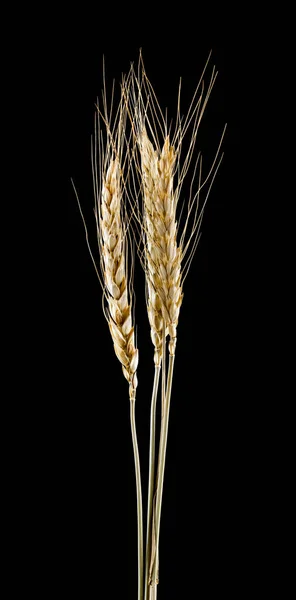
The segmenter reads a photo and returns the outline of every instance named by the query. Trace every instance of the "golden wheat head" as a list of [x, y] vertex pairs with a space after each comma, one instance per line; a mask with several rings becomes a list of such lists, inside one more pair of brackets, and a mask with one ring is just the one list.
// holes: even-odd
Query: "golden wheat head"
[[162, 341], [163, 326], [171, 338], [170, 350], [173, 354], [180, 308], [182, 301], [181, 272], [181, 252], [177, 245], [177, 237], [176, 204], [173, 191], [173, 176], [176, 155], [174, 149], [170, 146], [169, 137], [166, 138], [160, 156], [153, 148], [152, 144], [149, 140], [145, 128], [140, 138], [140, 147], [142, 168], [144, 199], [144, 218], [146, 241], [147, 283], [149, 292], [148, 297], [148, 313], [156, 348], [159, 352]]
[[[110, 123], [111, 119], [107, 112], [105, 97], [104, 100], [105, 114], [98, 117], [98, 131], [95, 141], [99, 148], [99, 162], [96, 153], [93, 160], [94, 181], [96, 204], [95, 210], [97, 226], [97, 234], [100, 254], [104, 291], [107, 306], [105, 312], [113, 342], [116, 355], [122, 366], [123, 373], [129, 384], [130, 398], [135, 399], [137, 383], [138, 350], [135, 343], [135, 335], [133, 323], [132, 298], [130, 292], [132, 285], [132, 277], [128, 270], [128, 247], [129, 243], [127, 219], [125, 213], [124, 195], [126, 191], [123, 174], [124, 170], [123, 148], [125, 141], [125, 102], [122, 96], [121, 101], [115, 117], [112, 131]], [[101, 117], [107, 130], [106, 143], [104, 149], [100, 143], [102, 137], [99, 127]]]
[[[209, 58], [195, 91], [186, 116], [183, 120], [180, 115], [180, 98], [181, 84], [179, 88], [177, 117], [174, 132], [168, 127], [167, 120], [160, 108], [154, 90], [145, 73], [142, 57], [140, 56], [139, 73], [134, 75], [135, 84], [131, 96], [131, 106], [134, 113], [134, 129], [140, 156], [138, 168], [143, 197], [142, 237], [144, 241], [145, 269], [148, 292], [147, 304], [152, 338], [155, 348], [154, 362], [160, 362], [162, 354], [161, 339], [169, 335], [169, 354], [175, 354], [178, 321], [183, 297], [183, 285], [200, 237], [199, 233], [203, 215], [208, 196], [223, 155], [217, 160], [225, 130], [224, 130], [212, 166], [202, 182], [202, 157], [200, 152], [192, 169], [193, 174], [189, 188], [187, 214], [181, 235], [179, 235], [180, 225], [178, 221], [177, 210], [180, 193], [194, 153], [199, 126], [217, 75], [214, 66], [207, 90], [204, 84], [203, 78]], [[200, 206], [200, 192], [207, 182], [209, 183], [202, 206]], [[183, 143], [185, 135], [189, 140], [184, 152]], [[188, 224], [191, 223], [191, 231], [185, 240]], [[198, 180], [197, 189], [193, 192], [196, 175]]]

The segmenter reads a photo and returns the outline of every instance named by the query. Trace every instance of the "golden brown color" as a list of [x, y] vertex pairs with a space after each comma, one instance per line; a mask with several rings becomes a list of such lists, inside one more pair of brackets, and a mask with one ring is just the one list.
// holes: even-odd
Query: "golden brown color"
[[138, 351], [135, 346], [134, 328], [132, 324], [132, 312], [128, 297], [128, 289], [126, 271], [126, 257], [125, 250], [126, 240], [121, 215], [121, 204], [122, 196], [119, 160], [111, 160], [103, 181], [101, 197], [100, 216], [99, 220], [101, 252], [106, 287], [105, 292], [108, 305], [108, 321], [116, 355], [121, 362], [124, 375], [130, 385], [130, 397], [134, 399], [137, 386], [137, 377], [136, 372], [138, 364]]
[[144, 222], [146, 242], [145, 248], [147, 265], [148, 304], [148, 313], [151, 329], [151, 335], [155, 348], [155, 357], [161, 357], [162, 335], [163, 326], [167, 327], [165, 333], [170, 335], [169, 352], [174, 355], [176, 341], [176, 331], [182, 299], [181, 272], [181, 248], [177, 247], [176, 201], [174, 197], [173, 182], [175, 159], [176, 155], [167, 135], [160, 156], [148, 138], [146, 130], [143, 129], [140, 139], [140, 148], [144, 197]]

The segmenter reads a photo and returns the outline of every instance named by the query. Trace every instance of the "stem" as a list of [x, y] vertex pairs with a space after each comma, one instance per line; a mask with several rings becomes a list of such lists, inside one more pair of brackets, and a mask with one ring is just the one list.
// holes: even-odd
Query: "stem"
[[[158, 565], [159, 538], [160, 530], [160, 524], [163, 489], [166, 452], [168, 431], [169, 417], [171, 393], [175, 355], [169, 355], [169, 363], [167, 381], [166, 398], [162, 423], [160, 440], [158, 464], [158, 472], [157, 489], [155, 511], [156, 550], [155, 560], [153, 564], [152, 585], [155, 589], [155, 600], [156, 600], [158, 579], [157, 575]], [[151, 598], [154, 598], [153, 594]]]
[[163, 328], [162, 345], [162, 387], [161, 396], [162, 400], [161, 421], [161, 423], [164, 415], [165, 406], [166, 386], [166, 338], [165, 327]]
[[135, 398], [130, 399], [130, 417], [132, 438], [134, 455], [136, 480], [137, 502], [137, 521], [138, 543], [138, 600], [143, 600], [143, 523], [142, 500], [141, 478], [138, 446], [136, 430], [135, 415]]
[[159, 383], [160, 371], [161, 367], [155, 365], [153, 390], [152, 394], [150, 418], [150, 435], [149, 458], [149, 472], [148, 495], [147, 522], [146, 558], [145, 561], [145, 592], [144, 599], [148, 600], [148, 589], [149, 567], [151, 554], [152, 538], [152, 524], [153, 506], [154, 486], [155, 464], [155, 444], [156, 422], [156, 411], [157, 395]]
[[[162, 351], [162, 361], [163, 365], [162, 372], [162, 382], [161, 397], [162, 401], [161, 420], [161, 425], [160, 440], [163, 434], [163, 420], [165, 415], [166, 407], [166, 339], [165, 326], [163, 330]], [[159, 577], [159, 548], [156, 543], [156, 552], [155, 556], [156, 564], [156, 580], [158, 583]], [[158, 488], [159, 472], [159, 464], [158, 467], [157, 478], [155, 491], [157, 492]], [[155, 585], [155, 597], [153, 594], [152, 600], [156, 599], [157, 593], [157, 589]]]

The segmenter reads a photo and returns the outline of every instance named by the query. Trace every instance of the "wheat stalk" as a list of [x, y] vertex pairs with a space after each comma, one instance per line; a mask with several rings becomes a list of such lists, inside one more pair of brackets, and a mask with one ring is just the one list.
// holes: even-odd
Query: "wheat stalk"
[[161, 157], [157, 154], [148, 138], [145, 128], [143, 128], [138, 139], [140, 149], [143, 192], [144, 222], [143, 226], [144, 232], [145, 265], [147, 288], [147, 306], [154, 352], [155, 373], [151, 405], [150, 431], [149, 473], [147, 523], [146, 564], [145, 587], [145, 600], [148, 594], [147, 581], [151, 582], [151, 564], [156, 559], [155, 555], [157, 544], [153, 522], [153, 510], [155, 462], [155, 436], [156, 402], [161, 361], [163, 366], [162, 389], [162, 401], [164, 409], [165, 393], [165, 347], [166, 327], [173, 340], [170, 346], [170, 351], [174, 350], [176, 339], [176, 329], [179, 309], [182, 301], [180, 286], [180, 253], [176, 247], [176, 230], [175, 207], [171, 197], [173, 190], [172, 184], [175, 158], [174, 150], [170, 147], [168, 138], [165, 142]]
[[[187, 216], [183, 230], [177, 243], [178, 228], [177, 207], [181, 190], [193, 156], [199, 125], [217, 75], [214, 67], [206, 95], [204, 92], [203, 73], [195, 92], [186, 117], [182, 122], [180, 115], [180, 87], [178, 99], [178, 109], [175, 133], [171, 134], [157, 101], [154, 91], [145, 73], [142, 57], [140, 56], [142, 75], [135, 76], [138, 96], [134, 93], [133, 102], [136, 124], [135, 129], [140, 155], [140, 176], [143, 194], [142, 236], [144, 241], [145, 270], [148, 293], [147, 306], [152, 338], [155, 348], [155, 357], [161, 357], [163, 365], [162, 402], [162, 416], [158, 463], [158, 472], [153, 493], [155, 501], [152, 515], [148, 513], [150, 524], [149, 536], [147, 544], [145, 587], [145, 600], [148, 598], [148, 585], [150, 585], [150, 597], [156, 598], [156, 586], [158, 582], [158, 555], [161, 511], [170, 404], [178, 322], [183, 296], [183, 284], [199, 239], [199, 232], [206, 202], [214, 179], [222, 158], [214, 170], [224, 133], [224, 129], [216, 155], [207, 177], [201, 182], [202, 160], [200, 152], [194, 166], [187, 209]], [[191, 126], [191, 136], [185, 156], [181, 164], [182, 141]], [[167, 383], [164, 376], [166, 346], [165, 339], [169, 334], [169, 365]], [[202, 208], [199, 207], [200, 191], [213, 175]], [[192, 195], [193, 183], [199, 168], [197, 191]], [[190, 239], [185, 241], [186, 230], [192, 216]], [[149, 479], [149, 490], [151, 483], [150, 478], [154, 473], [154, 466], [150, 462]], [[151, 435], [150, 446], [154, 446], [155, 441]], [[160, 352], [160, 341], [162, 335], [163, 345]], [[185, 256], [190, 248], [189, 256], [185, 262]]]
[[[95, 131], [95, 143], [92, 158], [95, 201], [95, 214], [102, 276], [106, 305], [104, 313], [108, 323], [116, 355], [122, 366], [123, 374], [129, 384], [130, 410], [130, 418], [136, 477], [137, 505], [138, 554], [138, 600], [143, 600], [143, 524], [141, 476], [135, 417], [135, 405], [137, 385], [138, 350], [136, 346], [132, 303], [133, 293], [133, 253], [132, 258], [131, 273], [128, 269], [129, 265], [130, 234], [126, 208], [127, 187], [126, 182], [130, 165], [130, 160], [126, 135], [126, 103], [124, 99], [129, 87], [128, 78], [123, 80], [121, 88], [121, 100], [112, 122], [112, 110], [108, 113], [107, 106], [105, 81], [103, 99], [104, 113], [98, 109]], [[107, 134], [104, 146], [100, 123], [100, 119], [104, 122]], [[113, 105], [113, 91], [112, 93], [111, 108]]]
[[[141, 133], [139, 142], [141, 158], [144, 202], [144, 222], [146, 242], [145, 246], [146, 264], [146, 275], [148, 290], [148, 313], [153, 340], [153, 327], [156, 315], [157, 322], [162, 324], [161, 330], [162, 336], [158, 342], [162, 344], [163, 374], [165, 367], [165, 343], [166, 333], [170, 335], [169, 348], [170, 355], [174, 358], [176, 343], [176, 333], [180, 309], [183, 297], [181, 283], [181, 250], [177, 245], [177, 235], [176, 204], [173, 192], [173, 181], [176, 154], [170, 143], [167, 135], [160, 156], [154, 149], [144, 128]], [[162, 486], [164, 471], [168, 424], [168, 418], [163, 421], [159, 453], [159, 464], [156, 488], [153, 493], [156, 497], [154, 508], [149, 516], [150, 522], [150, 536], [147, 544], [145, 594], [147, 600], [148, 590], [147, 584], [154, 586], [158, 583], [157, 569], [158, 565], [158, 547], [162, 493]], [[171, 385], [169, 389], [169, 400], [166, 404], [165, 381], [163, 376], [162, 393], [162, 416], [168, 415]], [[172, 381], [173, 362], [169, 371], [170, 381]], [[154, 474], [154, 465], [151, 465], [151, 480]], [[154, 308], [157, 301], [158, 317]], [[149, 592], [156, 593], [156, 589]], [[155, 524], [152, 528], [152, 519]]]
[[138, 600], [142, 600], [143, 588], [143, 530], [142, 499], [140, 466], [135, 419], [135, 404], [137, 384], [138, 349], [136, 348], [135, 341], [134, 327], [132, 321], [132, 308], [128, 298], [128, 287], [126, 269], [126, 255], [125, 251], [126, 237], [121, 218], [121, 205], [122, 197], [120, 168], [118, 158], [111, 160], [103, 181], [100, 209], [99, 223], [99, 235], [101, 255], [105, 285], [105, 294], [108, 306], [108, 323], [114, 346], [115, 354], [121, 363], [124, 376], [129, 383], [130, 411], [131, 428], [136, 472], [137, 496], [138, 544]]

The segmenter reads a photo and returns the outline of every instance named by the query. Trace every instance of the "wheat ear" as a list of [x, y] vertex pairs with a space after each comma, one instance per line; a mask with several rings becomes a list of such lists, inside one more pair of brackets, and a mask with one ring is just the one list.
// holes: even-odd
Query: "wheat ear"
[[148, 138], [144, 129], [140, 139], [140, 146], [144, 204], [144, 214], [145, 248], [145, 266], [148, 277], [146, 278], [148, 291], [147, 302], [148, 315], [151, 331], [151, 338], [155, 349], [154, 356], [155, 365], [159, 366], [161, 362], [162, 350], [162, 343], [163, 321], [161, 301], [158, 288], [158, 279], [157, 260], [154, 243], [155, 231], [154, 217], [155, 213], [154, 207], [157, 200], [157, 184], [156, 186], [158, 163], [157, 156]]
[[181, 280], [181, 248], [177, 247], [176, 201], [174, 197], [173, 186], [173, 180], [176, 154], [174, 148], [170, 146], [169, 137], [166, 137], [160, 157], [147, 136], [145, 127], [140, 138], [140, 146], [144, 200], [144, 222], [146, 242], [145, 246], [147, 283], [148, 287], [148, 314], [151, 327], [151, 336], [155, 346], [155, 352], [161, 356], [163, 326], [170, 337], [169, 349], [170, 354], [174, 354], [176, 343], [176, 333], [180, 309], [183, 298]]
[[130, 397], [135, 398], [137, 383], [138, 350], [135, 345], [134, 327], [132, 323], [132, 308], [128, 298], [128, 285], [126, 271], [126, 239], [121, 217], [121, 202], [122, 198], [120, 166], [117, 157], [115, 160], [111, 160], [103, 181], [101, 197], [101, 206], [100, 225], [101, 253], [104, 269], [105, 291], [108, 307], [109, 317], [108, 322], [116, 354], [122, 365], [123, 374], [129, 383]]

